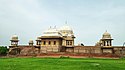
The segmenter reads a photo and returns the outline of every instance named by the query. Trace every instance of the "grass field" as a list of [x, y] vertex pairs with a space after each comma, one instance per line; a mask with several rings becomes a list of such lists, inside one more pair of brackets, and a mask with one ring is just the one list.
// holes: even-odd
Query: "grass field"
[[92, 58], [94, 59], [90, 58], [76, 58], [78, 59], [72, 58], [0, 58], [0, 70], [125, 70], [125, 59], [98, 59]]

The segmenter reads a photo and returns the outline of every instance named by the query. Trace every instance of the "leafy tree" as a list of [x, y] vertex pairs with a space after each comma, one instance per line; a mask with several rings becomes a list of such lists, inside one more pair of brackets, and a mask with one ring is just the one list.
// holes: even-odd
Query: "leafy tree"
[[81, 42], [81, 46], [84, 46], [83, 42], [82, 44]]
[[7, 47], [5, 46], [0, 46], [0, 55], [6, 55], [8, 51]]

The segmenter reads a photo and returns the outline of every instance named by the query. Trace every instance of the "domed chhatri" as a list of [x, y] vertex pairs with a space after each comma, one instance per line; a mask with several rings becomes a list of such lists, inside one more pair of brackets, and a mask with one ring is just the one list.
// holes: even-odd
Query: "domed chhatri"
[[18, 40], [18, 36], [17, 35], [13, 35], [11, 40]]
[[13, 35], [10, 41], [11, 41], [11, 45], [14, 46], [18, 46], [18, 40], [19, 42], [18, 37], [17, 35]]
[[103, 47], [111, 47], [112, 45], [112, 40], [114, 39], [111, 38], [111, 34], [106, 31], [103, 35], [101, 40], [100, 40]]
[[29, 41], [29, 45], [32, 46], [33, 46], [34, 43], [32, 39], [30, 40]]
[[29, 43], [33, 43], [33, 42], [32, 38], [30, 41], [29, 39]]
[[103, 35], [102, 39], [111, 39], [111, 34], [107, 32], [107, 29], [106, 31]]

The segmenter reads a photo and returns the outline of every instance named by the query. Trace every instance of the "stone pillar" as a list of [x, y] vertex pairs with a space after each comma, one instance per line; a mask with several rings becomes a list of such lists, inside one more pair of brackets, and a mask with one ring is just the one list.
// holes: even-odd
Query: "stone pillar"
[[104, 40], [104, 46], [106, 46], [106, 42]]
[[110, 39], [110, 46], [112, 46], [112, 43]]
[[107, 46], [109, 46], [109, 41], [107, 41]]

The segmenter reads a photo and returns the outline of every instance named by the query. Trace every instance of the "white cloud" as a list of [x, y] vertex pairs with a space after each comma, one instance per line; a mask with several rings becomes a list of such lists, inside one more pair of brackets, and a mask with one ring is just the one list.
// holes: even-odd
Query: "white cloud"
[[[125, 15], [125, 6], [124, 2], [118, 1], [120, 2], [114, 1], [108, 1], [110, 0], [104, 1], [98, 1], [100, 2], [94, 1], [95, 2], [87, 1], [80, 1], [82, 0], [76, 1], [68, 1], [66, 0], [57, 2], [56, 0], [55, 1], [47, 0], [0, 0], [0, 36], [1, 34], [0, 39], [1, 45], [9, 45], [9, 40], [11, 36], [12, 35], [16, 33], [16, 34], [20, 36], [20, 43], [25, 44], [26, 44], [28, 40], [32, 38], [35, 40], [35, 39], [37, 36], [42, 34], [42, 32], [50, 26], [54, 26], [57, 25], [58, 27], [64, 24], [65, 20], [68, 20], [68, 24], [73, 27], [76, 35], [78, 36], [76, 40], [76, 43], [83, 41], [88, 45], [93, 45], [101, 36], [101, 35], [106, 29], [114, 35], [113, 37], [118, 41], [114, 41], [114, 44], [117, 45], [121, 44], [125, 38], [124, 36], [125, 30], [124, 32], [125, 19], [124, 21]], [[116, 32], [118, 31], [119, 34], [115, 35], [115, 31]]]

